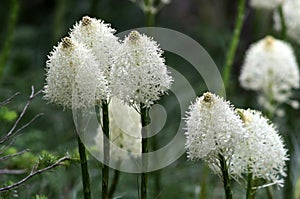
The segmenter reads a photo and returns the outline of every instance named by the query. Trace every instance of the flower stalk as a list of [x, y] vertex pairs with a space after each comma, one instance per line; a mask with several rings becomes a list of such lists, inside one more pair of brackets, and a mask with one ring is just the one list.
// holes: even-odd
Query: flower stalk
[[[110, 146], [108, 141], [109, 139], [109, 119], [108, 108], [108, 104], [107, 100], [102, 100], [101, 107], [99, 102], [95, 107], [95, 109], [97, 117], [98, 123], [99, 121], [102, 125], [102, 131], [104, 135], [103, 138], [103, 155], [102, 174], [102, 198], [104, 199], [108, 199], [109, 197], [109, 190], [108, 186], [109, 180], [109, 167], [106, 165], [109, 163], [110, 159]], [[102, 109], [102, 117], [101, 119], [101, 114], [100, 112]], [[99, 109], [102, 108], [101, 110]], [[102, 123], [101, 121], [102, 119]]]
[[114, 174], [113, 178], [112, 183], [110, 186], [108, 194], [108, 198], [110, 199], [112, 198], [115, 191], [117, 187], [119, 180], [120, 175], [120, 171], [118, 170], [114, 170]]
[[85, 147], [81, 140], [79, 136], [78, 137], [78, 147], [80, 158], [81, 167], [82, 175], [82, 179], [83, 189], [84, 199], [91, 199], [91, 195], [90, 182], [88, 168], [87, 162], [86, 151]]
[[232, 199], [232, 194], [230, 180], [228, 169], [228, 165], [227, 165], [225, 157], [221, 154], [219, 154], [219, 160], [222, 174], [223, 180], [224, 189], [225, 193], [226, 199]]
[[266, 192], [267, 190], [267, 195], [269, 199], [276, 199], [274, 197], [273, 190], [271, 186], [268, 186]]
[[[148, 27], [154, 27], [155, 25], [155, 19], [157, 12], [153, 13], [149, 8], [153, 7], [153, 0], [145, 0], [145, 4], [148, 9], [148, 12], [146, 9], [145, 16], [145, 25]], [[155, 182], [154, 190], [155, 196], [158, 196], [160, 194], [161, 180], [161, 175], [160, 170], [158, 170], [153, 173], [154, 182]], [[150, 145], [152, 149], [153, 150], [157, 150], [157, 137], [155, 136], [151, 138]]]
[[154, 26], [155, 20], [155, 15], [152, 11], [153, 4], [153, 0], [145, 0], [144, 4], [145, 3], [146, 10], [145, 11], [145, 24], [149, 27], [150, 27]]
[[201, 183], [200, 185], [201, 189], [199, 199], [206, 199], [207, 197], [207, 187], [208, 175], [209, 171], [207, 166], [205, 165], [203, 165], [202, 168], [202, 174]]
[[102, 124], [103, 126], [102, 127], [104, 136], [103, 137], [103, 143], [104, 159], [104, 163], [102, 167], [102, 197], [103, 199], [107, 199], [108, 197], [108, 190], [109, 172], [109, 167], [106, 165], [109, 163], [110, 159], [110, 144], [108, 140], [109, 140], [109, 121], [108, 108], [108, 104], [107, 100], [102, 100]]
[[147, 197], [147, 173], [145, 172], [147, 169], [148, 162], [147, 158], [143, 155], [144, 154], [148, 153], [148, 137], [147, 139], [148, 131], [148, 127], [147, 127], [150, 122], [149, 112], [149, 108], [147, 107], [142, 103], [140, 105], [141, 115], [142, 129], [142, 166], [143, 170], [141, 174], [141, 199], [146, 199]]
[[247, 188], [246, 195], [246, 199], [254, 199], [255, 197], [255, 192], [253, 190], [253, 174], [254, 173], [250, 172], [247, 177]]
[[281, 31], [281, 39], [284, 40], [286, 39], [286, 33], [287, 29], [285, 19], [283, 9], [281, 4], [278, 8], [278, 12], [280, 17]]
[[230, 74], [232, 66], [237, 48], [239, 41], [240, 36], [243, 24], [244, 15], [245, 11], [246, 1], [244, 0], [239, 0], [238, 7], [238, 12], [235, 24], [235, 27], [233, 35], [229, 49], [227, 52], [226, 59], [223, 72], [223, 80], [225, 88], [225, 89], [229, 87]]
[[16, 0], [11, 0], [10, 3], [11, 8], [10, 9], [10, 14], [8, 17], [8, 22], [6, 38], [2, 41], [4, 41], [4, 43], [0, 52], [0, 77], [2, 77], [3, 71], [10, 54], [13, 43], [14, 37], [13, 32], [14, 34], [15, 29], [19, 14], [20, 6], [20, 1]]

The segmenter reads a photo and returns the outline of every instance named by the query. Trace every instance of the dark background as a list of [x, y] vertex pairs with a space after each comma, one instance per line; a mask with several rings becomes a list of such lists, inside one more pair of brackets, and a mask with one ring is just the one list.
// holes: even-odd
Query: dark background
[[[0, 7], [0, 66], [2, 73], [0, 79], [0, 102], [16, 92], [22, 92], [8, 107], [20, 113], [30, 92], [31, 84], [38, 90], [43, 88], [45, 77], [45, 64], [49, 53], [62, 37], [66, 36], [73, 25], [85, 15], [99, 18], [109, 23], [119, 32], [145, 26], [145, 19], [143, 11], [135, 4], [127, 0], [19, 0], [0, 0]], [[183, 33], [193, 38], [207, 50], [221, 71], [230, 42], [234, 25], [237, 7], [237, 1], [227, 0], [172, 0], [170, 4], [165, 6], [156, 16], [156, 26], [173, 29]], [[44, 150], [60, 155], [76, 152], [76, 138], [71, 111], [63, 110], [59, 107], [46, 103], [41, 95], [34, 99], [24, 118], [24, 122], [28, 121], [35, 115], [39, 113], [46, 114], [37, 120], [18, 137], [15, 146], [18, 150], [29, 148], [33, 154], [37, 155]], [[206, 169], [201, 161], [196, 163], [186, 161], [185, 154], [177, 161], [160, 172], [161, 177], [160, 194], [157, 198], [181, 198], [190, 199], [199, 198], [200, 184], [203, 179], [207, 178], [207, 198], [222, 198], [223, 192], [221, 180]], [[238, 83], [238, 77], [245, 53], [250, 44], [269, 34], [276, 36], [279, 34], [273, 30], [272, 12], [254, 10], [247, 5], [244, 24], [232, 71], [230, 87], [227, 91], [227, 99], [233, 102], [236, 107], [248, 107], [260, 109], [256, 101], [256, 93], [243, 90]], [[18, 190], [18, 198], [30, 198], [37, 194], [44, 194], [50, 198], [81, 198], [80, 164], [73, 164], [69, 167], [57, 169], [57, 171], [45, 174], [34, 178]], [[277, 118], [275, 121], [282, 134], [292, 134], [295, 139], [292, 165], [297, 172], [298, 157], [298, 145], [299, 111], [286, 106], [287, 114], [284, 118]], [[195, 76], [189, 69], [187, 62], [170, 53], [165, 53], [167, 64], [176, 68], [185, 67], [184, 73], [199, 96], [207, 89], [200, 76]], [[116, 196], [123, 198], [137, 198], [138, 192], [138, 175], [122, 173]], [[101, 179], [100, 164], [91, 156], [89, 162], [92, 181], [92, 191], [95, 198], [99, 198], [101, 190]], [[154, 178], [150, 177], [150, 198], [156, 198]], [[239, 184], [234, 184], [235, 196], [241, 196], [245, 193]], [[0, 128], [0, 134], [5, 133], [12, 123], [2, 122]], [[180, 118], [174, 118], [174, 122], [165, 128], [166, 133], [175, 126]], [[1, 181], [20, 179], [19, 176], [4, 176]], [[160, 135], [159, 144], [163, 145], [169, 137]], [[300, 46], [292, 42], [295, 51], [299, 52]], [[294, 184], [298, 178], [298, 172], [292, 175]], [[259, 198], [265, 198], [264, 191], [259, 191]], [[297, 90], [294, 98], [299, 99], [299, 94]], [[168, 99], [163, 99], [162, 103], [168, 104]], [[24, 162], [20, 162], [17, 166], [23, 167]], [[14, 12], [14, 6], [19, 6], [18, 10]]]

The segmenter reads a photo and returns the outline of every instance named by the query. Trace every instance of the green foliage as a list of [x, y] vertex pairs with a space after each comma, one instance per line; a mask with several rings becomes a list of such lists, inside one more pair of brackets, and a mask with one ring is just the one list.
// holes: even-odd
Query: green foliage
[[[55, 155], [45, 150], [43, 150], [38, 157], [37, 164], [38, 164], [38, 168], [36, 169], [40, 169], [48, 167], [55, 164], [61, 157], [62, 156]], [[70, 165], [70, 161], [63, 161], [65, 162], [61, 163], [62, 166], [69, 167]], [[64, 156], [68, 157], [69, 155], [67, 154]]]
[[[3, 164], [6, 168], [11, 169], [25, 169], [30, 170], [34, 165], [38, 165], [37, 169], [41, 169], [49, 166], [52, 165], [57, 162], [60, 157], [60, 156], [53, 155], [53, 154], [45, 150], [44, 150], [38, 155], [36, 155], [28, 151], [23, 154], [13, 157], [7, 161], [3, 162]], [[15, 147], [9, 147], [3, 154], [2, 156], [13, 155], [19, 152], [18, 151]], [[63, 166], [69, 166], [69, 163], [66, 161]]]
[[59, 157], [52, 154], [46, 151], [42, 151], [40, 155], [39, 154], [38, 163], [38, 169], [44, 168], [54, 164], [59, 158]]
[[10, 155], [15, 154], [19, 151], [14, 147], [9, 147], [4, 153], [3, 155]]
[[[23, 169], [30, 170], [37, 160], [37, 156], [30, 152], [24, 152], [26, 153], [13, 157], [12, 156], [9, 160], [2, 163], [6, 168], [11, 169]], [[2, 156], [12, 155], [16, 154], [19, 150], [17, 148], [13, 147], [9, 147], [3, 154]]]
[[[0, 199], [9, 199], [18, 198], [19, 194], [18, 196], [18, 191], [16, 190], [11, 190], [4, 192], [0, 193]], [[15, 182], [9, 181], [6, 182], [2, 185], [0, 186], [3, 187], [8, 186], [13, 184]]]
[[48, 198], [44, 195], [34, 195], [36, 196], [31, 199], [46, 199]]
[[0, 79], [2, 76], [2, 72], [3, 74], [4, 66], [8, 63], [6, 63], [10, 54], [11, 49], [12, 47], [13, 39], [13, 35], [17, 20], [19, 13], [19, 1], [17, 0], [11, 0], [10, 3], [10, 12], [9, 19], [6, 30], [7, 30], [6, 35], [5, 41], [1, 51], [0, 52]]
[[7, 122], [12, 122], [16, 120], [14, 119], [16, 119], [18, 115], [17, 115], [16, 111], [12, 110], [11, 110], [7, 107], [0, 107], [0, 120], [3, 120]]

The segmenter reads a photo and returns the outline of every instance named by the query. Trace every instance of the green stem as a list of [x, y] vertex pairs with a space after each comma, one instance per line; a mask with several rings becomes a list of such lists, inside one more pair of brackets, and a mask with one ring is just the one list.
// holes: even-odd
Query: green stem
[[2, 49], [0, 53], [0, 77], [1, 79], [4, 69], [5, 65], [7, 62], [7, 60], [11, 51], [12, 46], [13, 42], [13, 35], [17, 21], [19, 13], [20, 1], [18, 0], [11, 0], [10, 3], [10, 14], [8, 22], [7, 32], [6, 37], [4, 40], [5, 41]]
[[151, 8], [153, 5], [153, 0], [145, 0], [144, 3], [145, 3], [145, 7], [147, 8], [144, 12], [145, 12], [145, 22], [146, 26], [150, 27], [154, 26], [155, 22], [155, 16], [153, 12], [151, 12], [151, 9], [148, 9]]
[[273, 190], [271, 186], [268, 186], [266, 191], [267, 191], [268, 198], [270, 199], [274, 199], [274, 197]]
[[293, 168], [291, 162], [294, 154], [293, 152], [294, 150], [292, 146], [291, 147], [291, 142], [287, 141], [287, 140], [291, 139], [289, 137], [291, 136], [287, 135], [285, 139], [285, 140], [287, 144], [288, 150], [291, 155], [290, 160], [291, 161], [287, 161], [286, 164], [287, 172], [286, 170], [287, 175], [285, 179], [285, 184], [283, 192], [283, 198], [294, 198], [293, 195], [295, 191], [295, 188], [293, 183], [294, 177], [292, 174], [293, 174]]
[[86, 151], [85, 147], [81, 140], [79, 136], [78, 137], [78, 146], [80, 158], [81, 165], [82, 177], [83, 189], [84, 199], [91, 199], [91, 195], [90, 184], [88, 168], [87, 162]]
[[254, 199], [255, 197], [255, 191], [253, 191], [253, 174], [251, 173], [249, 173], [247, 179], [248, 177], [247, 182], [247, 186], [246, 199]]
[[229, 86], [230, 74], [236, 51], [239, 41], [241, 31], [243, 24], [244, 15], [245, 11], [246, 0], [239, 0], [238, 7], [238, 12], [235, 24], [235, 27], [233, 35], [229, 49], [227, 52], [226, 59], [223, 72], [223, 80], [225, 88], [226, 90]]
[[[154, 178], [154, 194], [156, 199], [159, 199], [160, 198], [161, 190], [161, 172], [162, 171], [158, 170], [151, 173], [151, 174]], [[157, 142], [157, 138], [158, 137], [154, 136], [149, 140], [151, 146], [151, 150], [154, 151], [156, 151], [158, 149]], [[159, 161], [158, 159], [157, 161]]]
[[284, 15], [283, 9], [281, 4], [278, 8], [279, 15], [280, 15], [281, 31], [281, 39], [284, 40], [286, 39], [286, 35], [287, 29], [285, 20]]
[[141, 199], [146, 199], [147, 197], [147, 173], [145, 172], [143, 172], [147, 170], [148, 161], [146, 157], [143, 155], [146, 153], [148, 153], [148, 137], [147, 139], [148, 133], [148, 124], [150, 124], [149, 109], [150, 108], [145, 107], [144, 104], [141, 103], [140, 107], [141, 113], [142, 132], [142, 159], [143, 171], [141, 174]]
[[[102, 168], [102, 199], [107, 199], [108, 197], [108, 190], [109, 172], [109, 168], [107, 165], [109, 164], [110, 158], [109, 156], [110, 152], [110, 145], [108, 141], [109, 139], [109, 121], [108, 108], [108, 104], [107, 100], [102, 100], [102, 117], [103, 115], [102, 122], [102, 128], [104, 136], [103, 135], [103, 144], [104, 158], [104, 162]], [[105, 137], [105, 135], [107, 139], [104, 139]]]
[[205, 165], [203, 165], [202, 168], [202, 174], [203, 174], [201, 182], [201, 191], [199, 197], [199, 199], [206, 199], [207, 197], [207, 180], [209, 171], [207, 166]]
[[[154, 193], [156, 197], [156, 198], [160, 198], [159, 197], [161, 190], [160, 191], [161, 184], [160, 180], [161, 176], [161, 174], [159, 170], [158, 170], [154, 172], [153, 171], [154, 181]], [[145, 12], [145, 25], [148, 27], [154, 27], [155, 25], [155, 13], [153, 13], [148, 10], [146, 11]], [[157, 149], [157, 140], [155, 136], [151, 139], [150, 145], [154, 151]], [[153, 6], [153, 0], [145, 0], [144, 2], [147, 8]]]
[[[157, 199], [158, 199], [161, 191], [160, 189], [161, 185], [160, 178], [161, 178], [161, 174], [159, 170], [158, 170], [154, 172], [153, 171], [154, 181], [154, 193]], [[150, 27], [154, 27], [155, 25], [155, 13], [153, 13], [148, 10], [146, 11], [145, 12], [145, 26]], [[154, 152], [157, 148], [157, 140], [155, 135], [154, 137], [152, 137], [150, 144], [152, 148], [152, 149]], [[153, 0], [144, 0], [144, 2], [147, 8], [148, 7], [153, 6]]]
[[[154, 194], [156, 199], [159, 199], [161, 194], [161, 172], [158, 170], [152, 173], [153, 175], [154, 173]], [[152, 143], [157, 141], [155, 140], [154, 139]]]
[[230, 179], [228, 171], [228, 167], [224, 156], [220, 154], [219, 153], [219, 158], [221, 169], [223, 180], [224, 189], [225, 193], [226, 199], [232, 199], [232, 194], [230, 182]]
[[114, 170], [114, 175], [112, 183], [109, 189], [108, 196], [109, 199], [111, 199], [116, 189], [117, 185], [119, 181], [119, 178], [120, 174], [119, 170]]
[[[271, 90], [272, 90], [271, 83], [268, 87], [268, 100], [272, 106], [274, 103], [273, 96]], [[269, 199], [274, 199], [273, 191], [272, 187], [268, 186], [267, 188], [266, 186], [266, 192]], [[274, 111], [266, 110], [266, 115], [271, 122], [274, 116]]]
[[[269, 101], [270, 107], [275, 107], [276, 105], [274, 99], [273, 93], [272, 82], [270, 82], [267, 88], [266, 95], [267, 100]], [[266, 115], [270, 120], [272, 120], [274, 116], [275, 110], [273, 110], [265, 109]], [[274, 75], [270, 73], [269, 76], [273, 76]]]

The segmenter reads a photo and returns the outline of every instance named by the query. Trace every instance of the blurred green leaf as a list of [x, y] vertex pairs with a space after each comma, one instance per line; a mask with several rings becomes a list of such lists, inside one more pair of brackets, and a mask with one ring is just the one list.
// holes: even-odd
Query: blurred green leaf
[[16, 119], [18, 115], [17, 115], [16, 111], [12, 110], [11, 110], [7, 107], [1, 107], [0, 110], [0, 119], [8, 122], [12, 122]]
[[36, 196], [31, 199], [46, 199], [48, 198], [44, 195], [34, 195]]
[[[13, 157], [8, 160], [4, 162], [1, 162], [3, 166], [4, 166], [9, 169], [26, 169], [30, 170], [34, 164], [37, 160], [37, 156], [30, 152], [26, 152], [26, 153]], [[1, 156], [13, 155], [19, 152], [15, 147], [11, 147], [7, 149]]]
[[[8, 199], [17, 198], [19, 197], [18, 194], [17, 190], [11, 190], [4, 192], [0, 193], [0, 199]], [[8, 181], [3, 184], [1, 185], [0, 186], [3, 187], [9, 186], [15, 183], [12, 181]]]

